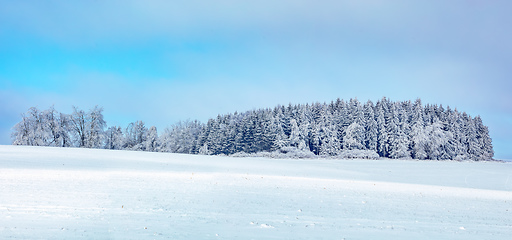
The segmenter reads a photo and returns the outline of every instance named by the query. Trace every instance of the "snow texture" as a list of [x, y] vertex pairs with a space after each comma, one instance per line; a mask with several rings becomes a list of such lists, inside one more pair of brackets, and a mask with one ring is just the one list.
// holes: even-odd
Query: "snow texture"
[[387, 160], [284, 159], [246, 158], [90, 149], [15, 146], [0, 146], [0, 239], [509, 239], [512, 234], [512, 163], [439, 161]]

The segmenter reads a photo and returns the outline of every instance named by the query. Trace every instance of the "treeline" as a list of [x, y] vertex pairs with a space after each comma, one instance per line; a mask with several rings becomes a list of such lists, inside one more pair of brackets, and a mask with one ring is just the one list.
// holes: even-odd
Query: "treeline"
[[13, 144], [73, 147], [87, 147], [113, 149], [124, 149], [196, 154], [236, 154], [240, 155], [255, 153], [302, 153], [296, 156], [334, 156], [372, 158], [378, 157], [446, 160], [450, 159], [491, 160], [494, 154], [488, 130], [479, 116], [473, 118], [466, 113], [436, 105], [422, 105], [421, 100], [397, 102], [384, 98], [375, 103], [368, 101], [362, 105], [356, 98], [345, 101], [339, 99], [329, 103], [319, 103], [300, 105], [278, 106], [272, 109], [263, 109], [217, 116], [204, 124], [197, 121], [188, 121], [180, 122], [167, 129], [159, 137], [155, 127], [146, 128], [141, 120], [123, 128], [116, 126], [107, 128], [102, 116], [102, 109], [97, 107], [86, 113], [75, 108], [73, 113], [69, 115], [57, 113], [53, 108], [42, 112], [32, 108], [24, 115], [22, 121], [14, 127]]
[[25, 114], [22, 114], [22, 120], [14, 126], [11, 136], [14, 145], [48, 146], [63, 147], [79, 147], [90, 148], [121, 149], [145, 151], [158, 151], [158, 136], [156, 127], [151, 127], [148, 129], [142, 121], [138, 121], [131, 123], [124, 129], [118, 126], [112, 126], [108, 128], [103, 116], [103, 108], [97, 106], [87, 112], [74, 106], [71, 114], [60, 113], [52, 106], [47, 110], [41, 111], [34, 107], [30, 108]]

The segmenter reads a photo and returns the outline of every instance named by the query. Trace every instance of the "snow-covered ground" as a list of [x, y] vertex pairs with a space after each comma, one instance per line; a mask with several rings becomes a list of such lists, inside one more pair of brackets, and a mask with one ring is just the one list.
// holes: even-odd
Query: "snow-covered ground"
[[480, 162], [378, 160], [288, 159], [241, 158], [87, 149], [0, 146], [0, 239], [411, 239], [512, 239], [512, 163]]

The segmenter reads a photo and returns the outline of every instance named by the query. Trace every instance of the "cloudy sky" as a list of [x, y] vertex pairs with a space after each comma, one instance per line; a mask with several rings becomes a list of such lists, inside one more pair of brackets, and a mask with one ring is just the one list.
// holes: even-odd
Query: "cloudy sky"
[[20, 120], [20, 115], [33, 105], [42, 110], [54, 105], [58, 111], [70, 113], [73, 105], [85, 110], [97, 105], [103, 106], [107, 124], [126, 126], [130, 121], [143, 120], [148, 126], [155, 125], [160, 131], [179, 120], [196, 119], [204, 121], [219, 114], [294, 103], [328, 102], [337, 98], [375, 101], [385, 96], [395, 101], [422, 99], [424, 103], [447, 105], [475, 116], [479, 114], [490, 129], [497, 158], [512, 159], [512, 18], [510, 1], [453, 0], [449, 1], [386, 1], [372, 0], [342, 1], [276, 0], [242, 1], [238, 0], [136, 1], [125, 0], [95, 1], [21, 1], [0, 0], [0, 144], [10, 144], [11, 127]]

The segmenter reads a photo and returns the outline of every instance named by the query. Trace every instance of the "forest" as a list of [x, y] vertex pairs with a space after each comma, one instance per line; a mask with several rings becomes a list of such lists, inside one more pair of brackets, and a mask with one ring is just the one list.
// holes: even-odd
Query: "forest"
[[87, 111], [74, 107], [71, 114], [60, 113], [53, 108], [41, 111], [33, 107], [21, 116], [22, 118], [12, 129], [12, 145], [19, 145], [92, 148], [216, 155], [255, 156], [313, 158], [317, 157], [360, 158], [426, 159], [435, 160], [492, 160], [494, 153], [488, 129], [479, 116], [473, 117], [465, 113], [440, 105], [423, 105], [420, 99], [413, 101], [392, 101], [387, 98], [383, 98], [375, 103], [369, 100], [364, 104], [355, 99], [345, 101], [340, 99], [327, 103], [298, 104], [226, 114], [209, 119], [206, 124], [196, 120], [181, 121], [164, 130], [159, 136], [155, 126], [148, 128], [143, 121], [136, 121], [123, 128], [119, 126], [107, 126], [103, 116], [103, 108], [97, 106]]

